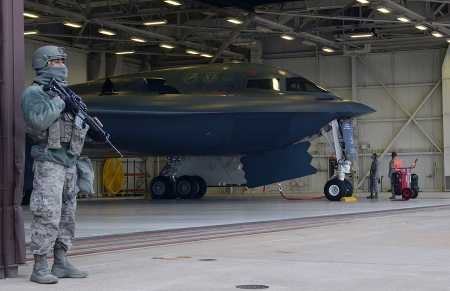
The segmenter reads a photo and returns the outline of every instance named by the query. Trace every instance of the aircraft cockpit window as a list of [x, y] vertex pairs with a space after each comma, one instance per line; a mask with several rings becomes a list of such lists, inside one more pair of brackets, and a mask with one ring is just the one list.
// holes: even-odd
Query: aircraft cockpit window
[[292, 78], [287, 78], [286, 81], [286, 90], [289, 91], [294, 91], [313, 92], [328, 92], [328, 91], [309, 81], [301, 77], [294, 77]]
[[275, 78], [270, 78], [272, 79], [252, 79], [248, 80], [247, 84], [247, 88], [269, 90], [280, 91], [280, 84], [279, 79]]

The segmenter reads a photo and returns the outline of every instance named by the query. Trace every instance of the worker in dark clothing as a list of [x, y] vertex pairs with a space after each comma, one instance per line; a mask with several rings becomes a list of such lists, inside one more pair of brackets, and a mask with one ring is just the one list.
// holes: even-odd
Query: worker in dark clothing
[[395, 178], [394, 174], [396, 174], [399, 170], [399, 169], [403, 167], [403, 162], [399, 157], [398, 159], [397, 154], [396, 152], [392, 152], [390, 164], [389, 162], [389, 172], [388, 174], [390, 178], [391, 184], [391, 191], [392, 195], [391, 195], [390, 199], [395, 199]]
[[373, 153], [372, 157], [372, 161], [370, 169], [369, 182], [369, 187], [370, 195], [366, 198], [369, 199], [377, 199], [378, 197], [380, 179], [378, 157], [376, 153]]

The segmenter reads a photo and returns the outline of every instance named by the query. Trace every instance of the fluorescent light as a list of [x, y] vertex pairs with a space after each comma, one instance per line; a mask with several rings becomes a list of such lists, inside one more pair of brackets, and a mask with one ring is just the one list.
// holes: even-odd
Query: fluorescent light
[[82, 26], [82, 25], [77, 23], [65, 21], [63, 24], [66, 26], [74, 28], [81, 28]]
[[232, 60], [231, 63], [235, 63], [236, 64], [241, 63], [241, 61], [237, 60]]
[[189, 54], [196, 55], [201, 54], [199, 52], [194, 50], [189, 49], [188, 48], [185, 52]]
[[410, 21], [410, 19], [406, 17], [402, 16], [398, 16], [400, 17], [397, 17], [397, 21], [398, 20], [405, 23], [409, 23]]
[[335, 50], [331, 48], [327, 47], [323, 47], [322, 50], [323, 51], [328, 53], [332, 53], [336, 51]]
[[234, 24], [238, 25], [243, 23], [242, 21], [236, 18], [229, 18], [225, 20], [227, 21]]
[[132, 37], [131, 40], [137, 42], [142, 43], [146, 43], [147, 41], [143, 39], [135, 37]]
[[208, 58], [213, 58], [213, 55], [205, 53], [201, 53], [203, 54], [200, 54], [200, 56]]
[[450, 39], [449, 37], [446, 41], [449, 43], [450, 43]]
[[443, 37], [443, 34], [437, 31], [434, 31], [431, 33], [434, 37], [439, 38]]
[[175, 46], [168, 44], [163, 43], [159, 45], [161, 48], [172, 49], [176, 48], [175, 47]]
[[369, 1], [367, 0], [358, 0], [356, 1], [362, 4], [369, 4]]
[[289, 35], [284, 34], [280, 36], [282, 38], [286, 40], [294, 40], [294, 37]]
[[429, 29], [427, 27], [421, 24], [417, 24], [415, 27], [419, 30], [423, 30], [422, 31]]
[[369, 33], [360, 33], [350, 34], [350, 37], [353, 38], [367, 38], [372, 37], [375, 35], [371, 32]]
[[181, 6], [182, 4], [183, 3], [173, 0], [164, 0], [164, 2], [170, 5], [177, 6]]
[[28, 12], [23, 12], [23, 16], [31, 18], [38, 18], [40, 17], [36, 14]]
[[116, 33], [112, 31], [104, 29], [99, 29], [98, 32], [105, 35], [111, 36], [116, 35]]
[[33, 35], [38, 34], [38, 31], [36, 30], [32, 30], [34, 31], [24, 31], [24, 35]]
[[378, 7], [377, 10], [378, 11], [384, 14], [387, 14], [391, 12], [390, 9], [389, 9], [385, 7]]
[[168, 21], [164, 19], [160, 20], [154, 20], [142, 23], [145, 24], [143, 25], [150, 26], [163, 25], [168, 23]]
[[275, 78], [272, 78], [272, 86], [275, 91], [280, 91], [280, 87], [279, 80]]
[[136, 53], [133, 51], [122, 51], [120, 52], [115, 52], [116, 55], [123, 55]]

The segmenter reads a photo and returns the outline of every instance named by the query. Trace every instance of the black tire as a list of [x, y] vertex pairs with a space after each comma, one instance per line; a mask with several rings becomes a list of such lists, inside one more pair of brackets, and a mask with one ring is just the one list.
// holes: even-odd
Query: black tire
[[193, 188], [194, 186], [191, 178], [187, 176], [182, 176], [176, 179], [176, 192], [178, 197], [182, 199], [190, 199], [194, 189]]
[[190, 197], [188, 198], [193, 199], [196, 197], [200, 194], [201, 186], [200, 184], [201, 182], [197, 177], [193, 176], [188, 176], [189, 181], [190, 179], [192, 189], [191, 190]]
[[152, 199], [158, 200], [159, 199], [169, 199], [174, 198], [174, 184], [170, 177], [160, 176], [156, 176], [152, 181], [150, 185], [150, 190]]
[[207, 190], [207, 185], [204, 179], [199, 176], [192, 176], [191, 179], [195, 179], [199, 186], [199, 191], [196, 193], [192, 195], [192, 199], [200, 199], [206, 194]]
[[412, 174], [411, 177], [411, 186], [412, 194], [411, 198], [414, 199], [416, 199], [418, 196], [419, 191], [418, 182], [418, 175], [416, 174]]
[[351, 182], [348, 180], [346, 179], [342, 182], [344, 182], [344, 196], [347, 197], [351, 197], [353, 193], [353, 186]]
[[333, 178], [326, 183], [324, 189], [324, 193], [327, 199], [331, 201], [340, 201], [343, 196], [344, 196], [345, 192], [345, 185], [344, 181], [339, 180], [338, 178]]

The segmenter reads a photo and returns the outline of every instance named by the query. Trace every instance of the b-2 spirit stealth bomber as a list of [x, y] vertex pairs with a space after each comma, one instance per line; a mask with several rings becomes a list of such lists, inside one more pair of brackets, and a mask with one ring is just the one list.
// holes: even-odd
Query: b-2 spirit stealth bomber
[[[83, 97], [91, 115], [98, 116], [104, 126], [111, 134], [113, 143], [123, 152], [129, 155], [167, 155], [168, 162], [159, 175], [153, 179], [150, 188], [153, 198], [200, 198], [205, 194], [207, 185], [245, 185], [255, 187], [313, 174], [317, 171], [310, 165], [312, 158], [307, 151], [311, 140], [319, 135], [336, 120], [335, 124], [374, 111], [369, 107], [360, 103], [342, 99], [327, 90], [300, 76], [269, 65], [229, 63], [178, 67], [107, 78], [71, 86], [72, 90]], [[348, 192], [349, 182], [341, 176], [328, 183], [327, 198], [337, 200]]]

